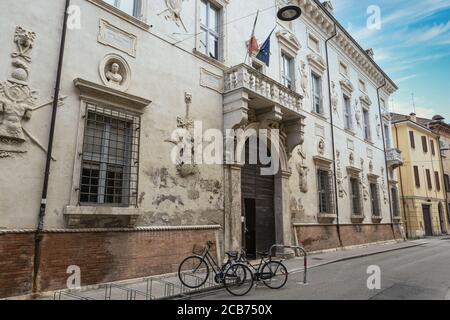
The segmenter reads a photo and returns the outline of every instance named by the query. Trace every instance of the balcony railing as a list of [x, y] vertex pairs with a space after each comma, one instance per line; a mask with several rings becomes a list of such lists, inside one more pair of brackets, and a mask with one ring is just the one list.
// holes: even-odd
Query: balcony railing
[[403, 160], [401, 155], [401, 151], [397, 149], [393, 148], [388, 150], [387, 150], [386, 154], [388, 165], [388, 166], [393, 168], [394, 169], [402, 165], [403, 165]]
[[228, 93], [238, 89], [246, 89], [251, 93], [255, 94], [262, 98], [266, 99], [275, 104], [278, 104], [293, 111], [298, 112], [302, 109], [303, 97], [302, 95], [293, 91], [267, 76], [249, 66], [244, 64], [240, 64], [225, 71], [225, 93]]

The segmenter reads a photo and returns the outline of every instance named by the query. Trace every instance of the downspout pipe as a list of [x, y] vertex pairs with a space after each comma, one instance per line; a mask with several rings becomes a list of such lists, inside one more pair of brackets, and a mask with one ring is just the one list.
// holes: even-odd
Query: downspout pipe
[[394, 221], [392, 203], [390, 184], [389, 170], [387, 157], [386, 142], [386, 138], [385, 134], [383, 117], [381, 109], [380, 96], [380, 90], [386, 86], [387, 82], [385, 78], [383, 78], [383, 84], [379, 87], [377, 89], [377, 95], [378, 103], [379, 115], [381, 123], [382, 129], [381, 127], [382, 135], [383, 145], [385, 164], [386, 170], [385, 174], [386, 174], [387, 181], [388, 195], [390, 212], [391, 222], [391, 226], [394, 237], [395, 239]]
[[[404, 196], [403, 179], [401, 169], [400, 167], [399, 172], [400, 181], [401, 193], [401, 198], [403, 209], [404, 217], [404, 221], [405, 227], [406, 237], [409, 238], [409, 233], [407, 216], [406, 207], [406, 202]], [[396, 123], [394, 124], [396, 135], [396, 140], [397, 144], [396, 148], [399, 149], [399, 140], [397, 124]]]
[[334, 122], [332, 106], [331, 80], [330, 73], [329, 55], [328, 46], [328, 42], [337, 36], [337, 26], [338, 25], [334, 24], [334, 34], [329, 38], [325, 41], [326, 59], [327, 69], [328, 87], [329, 105], [331, 126], [332, 148], [333, 153], [334, 177], [334, 183], [335, 199], [336, 221], [337, 233], [339, 241], [339, 246], [342, 247], [343, 245], [340, 230], [339, 213], [339, 209], [337, 183], [337, 176], [336, 153], [335, 143], [334, 128]]
[[438, 138], [439, 156], [442, 175], [441, 179], [442, 187], [443, 192], [444, 190], [445, 195], [445, 199], [446, 203], [445, 204], [445, 208], [444, 212], [446, 216], [444, 218], [444, 223], [449, 222], [445, 225], [445, 229], [448, 235], [449, 232], [448, 227], [448, 223], [450, 223], [450, 221], [448, 221], [449, 217], [449, 207], [448, 202], [449, 204], [448, 192], [445, 177], [444, 164], [444, 160], [442, 154], [441, 141], [439, 136]]
[[58, 63], [54, 93], [52, 107], [52, 112], [49, 136], [45, 170], [43, 186], [40, 206], [38, 219], [38, 223], [35, 235], [34, 260], [33, 281], [32, 293], [37, 293], [37, 281], [40, 267], [41, 249], [41, 244], [43, 239], [44, 221], [46, 213], [47, 199], [50, 173], [52, 157], [54, 137], [56, 122], [56, 118], [61, 84], [61, 80], [64, 56], [67, 28], [67, 23], [69, 15], [68, 11], [71, 0], [66, 0], [65, 4], [64, 15], [60, 44]]

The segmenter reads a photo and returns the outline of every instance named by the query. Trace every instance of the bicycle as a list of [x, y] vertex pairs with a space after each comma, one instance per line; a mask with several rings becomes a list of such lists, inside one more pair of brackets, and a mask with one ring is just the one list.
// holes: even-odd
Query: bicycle
[[211, 268], [215, 276], [214, 281], [218, 284], [222, 284], [231, 295], [238, 296], [244, 296], [252, 289], [254, 282], [253, 274], [248, 266], [237, 261], [238, 256], [238, 252], [227, 252], [228, 261], [222, 266], [218, 265], [210, 253], [213, 243], [209, 240], [204, 247], [194, 246], [193, 255], [184, 259], [180, 265], [178, 271], [178, 276], [182, 284], [189, 289], [199, 289], [205, 284], [209, 277]]
[[286, 285], [288, 278], [288, 273], [287, 269], [284, 264], [280, 261], [273, 260], [269, 253], [258, 252], [256, 253], [262, 257], [259, 264], [255, 266], [246, 259], [246, 254], [245, 249], [243, 249], [237, 261], [246, 265], [253, 271], [254, 277], [254, 281], [259, 282], [263, 282], [268, 288], [273, 289], [280, 289]]

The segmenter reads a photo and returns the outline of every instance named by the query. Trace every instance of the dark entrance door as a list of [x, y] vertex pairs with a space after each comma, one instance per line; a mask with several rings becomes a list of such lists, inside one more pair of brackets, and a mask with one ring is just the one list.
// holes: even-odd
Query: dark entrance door
[[430, 205], [423, 205], [423, 217], [424, 221], [425, 229], [426, 236], [433, 236], [432, 222], [431, 217], [431, 209]]
[[[256, 257], [258, 251], [267, 251], [275, 242], [275, 225], [274, 202], [274, 176], [261, 176], [261, 169], [263, 166], [258, 159], [257, 164], [250, 164], [250, 150], [253, 155], [258, 155], [258, 146], [252, 146], [247, 141], [246, 145], [245, 156], [246, 162], [241, 171], [241, 182], [243, 218], [243, 238], [243, 246], [246, 250], [249, 258]], [[260, 148], [268, 148], [262, 143], [258, 143]]]

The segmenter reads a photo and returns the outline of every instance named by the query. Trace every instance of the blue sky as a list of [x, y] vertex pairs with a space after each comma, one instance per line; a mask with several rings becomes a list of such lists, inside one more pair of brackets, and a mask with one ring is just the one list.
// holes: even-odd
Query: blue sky
[[[408, 114], [413, 111], [411, 93], [414, 93], [417, 116], [430, 117], [436, 114], [441, 114], [450, 123], [450, 0], [349, 0], [333, 0], [335, 15], [340, 22], [364, 48], [373, 48], [375, 52], [375, 60], [397, 84], [400, 88], [391, 101], [391, 111]], [[381, 26], [379, 30], [367, 28], [367, 20], [372, 14], [366, 12], [371, 5], [379, 6], [381, 15]]]

